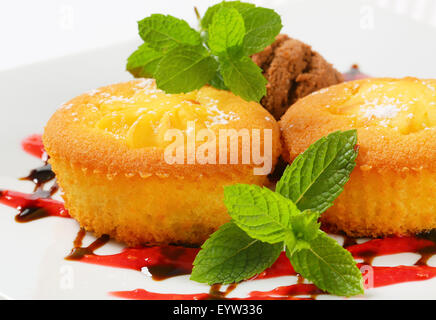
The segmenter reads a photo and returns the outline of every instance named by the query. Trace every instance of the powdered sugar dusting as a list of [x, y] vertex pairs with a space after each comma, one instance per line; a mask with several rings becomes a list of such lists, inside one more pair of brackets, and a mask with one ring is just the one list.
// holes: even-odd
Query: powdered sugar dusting
[[[155, 85], [155, 80], [150, 78], [143, 78], [145, 79], [141, 79], [135, 86], [135, 90], [142, 91], [147, 95], [150, 95], [158, 93], [163, 93], [163, 91], [157, 88], [156, 83]], [[167, 96], [172, 96], [169, 94], [167, 94]]]
[[367, 118], [369, 120], [373, 118], [384, 119], [390, 119], [395, 118], [400, 111], [399, 107], [393, 104], [390, 104], [386, 105], [382, 104], [380, 105], [376, 105], [373, 107], [368, 107], [362, 106], [363, 110], [363, 117]]
[[219, 109], [217, 105], [213, 104], [213, 105], [209, 106], [207, 110], [207, 111], [210, 115], [209, 118], [211, 121], [206, 123], [206, 125], [213, 125], [228, 124], [230, 120], [231, 121], [234, 121], [239, 119], [238, 115], [232, 111], [231, 110], [228, 114]]
[[118, 101], [126, 103], [135, 103], [135, 99], [131, 98], [129, 98], [121, 96], [111, 96], [107, 99], [103, 99], [99, 102], [102, 103], [109, 103], [113, 102]]
[[140, 80], [135, 86], [139, 88], [143, 88], [148, 87], [154, 84], [154, 80], [150, 78], [144, 78]]
[[[362, 113], [362, 117], [369, 119], [367, 120], [376, 119], [393, 119], [398, 115], [400, 111], [407, 111], [410, 106], [414, 105], [418, 100], [414, 98], [407, 101], [401, 100], [397, 97], [382, 96], [381, 98], [375, 98], [371, 100], [365, 99], [363, 104], [360, 107]], [[364, 99], [366, 97], [363, 95]]]
[[86, 93], [90, 96], [93, 96], [101, 91], [97, 89], [93, 89], [91, 90], [90, 90]]
[[67, 110], [72, 109], [70, 108], [74, 105], [72, 104], [62, 104], [60, 108], [60, 109]]

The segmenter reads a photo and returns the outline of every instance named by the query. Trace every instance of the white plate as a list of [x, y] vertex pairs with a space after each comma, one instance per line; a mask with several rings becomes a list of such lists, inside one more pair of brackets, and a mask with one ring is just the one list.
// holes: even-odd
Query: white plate
[[[401, 1], [403, 8], [394, 1], [344, 1], [273, 1], [282, 15], [285, 26], [284, 31], [310, 44], [341, 70], [345, 70], [351, 63], [357, 62], [363, 67], [364, 71], [376, 76], [406, 76], [435, 77], [436, 42], [432, 41], [436, 34], [436, 1], [417, 1], [424, 9], [412, 7], [412, 1]], [[73, 219], [48, 218], [26, 224], [19, 224], [14, 221], [14, 210], [0, 205], [0, 298], [25, 299], [101, 299], [112, 298], [107, 292], [140, 288], [156, 292], [189, 293], [207, 292], [210, 287], [187, 280], [187, 275], [159, 282], [155, 282], [139, 272], [67, 261], [63, 259], [69, 252], [78, 229], [77, 223]], [[29, 134], [42, 132], [44, 124], [61, 103], [85, 91], [107, 84], [124, 81], [132, 78], [124, 70], [126, 57], [140, 42], [130, 42], [32, 65], [0, 73], [0, 188], [10, 188], [23, 191], [31, 191], [31, 182], [18, 182], [17, 177], [26, 175], [30, 169], [39, 165], [40, 161], [25, 154], [20, 147], [20, 140]], [[368, 290], [363, 298], [378, 299], [436, 299], [436, 279], [426, 281], [408, 283]], [[295, 282], [294, 276], [262, 280], [241, 284], [230, 296], [243, 296], [250, 290], [269, 290], [279, 285], [291, 284]], [[415, 254], [402, 254], [375, 259], [375, 265], [388, 265], [411, 264], [417, 259]], [[118, 252], [122, 245], [110, 242], [96, 253]], [[92, 236], [87, 236], [85, 244], [92, 241]], [[411, 6], [404, 11], [404, 2]], [[365, 21], [374, 21], [368, 27]]]

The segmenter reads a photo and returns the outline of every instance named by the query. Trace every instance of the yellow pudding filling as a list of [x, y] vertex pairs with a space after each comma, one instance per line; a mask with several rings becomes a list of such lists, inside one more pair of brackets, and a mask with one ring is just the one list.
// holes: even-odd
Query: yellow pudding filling
[[[228, 103], [234, 100], [234, 96], [221, 93], [217, 100], [209, 97], [217, 90], [207, 87], [185, 94], [166, 94], [162, 91], [155, 88], [154, 82], [150, 82], [145, 88], [138, 90], [129, 98], [112, 96], [101, 103], [99, 108], [102, 118], [96, 123], [96, 127], [112, 134], [119, 139], [124, 139], [131, 148], [155, 147], [164, 147], [171, 143], [170, 139], [165, 139], [165, 133], [170, 129], [177, 129], [186, 133], [188, 122], [195, 122], [195, 128], [199, 130], [225, 124], [237, 118], [236, 114], [228, 109]], [[239, 100], [239, 104], [245, 104], [248, 109], [251, 104]]]
[[373, 79], [359, 83], [347, 90], [345, 95], [339, 98], [341, 104], [330, 106], [326, 106], [329, 111], [334, 114], [347, 116], [354, 121], [356, 127], [380, 126], [384, 127], [388, 127], [398, 131], [403, 134], [409, 134], [421, 130], [436, 126], [436, 81], [432, 80], [406, 79], [394, 81], [386, 81], [379, 79]]

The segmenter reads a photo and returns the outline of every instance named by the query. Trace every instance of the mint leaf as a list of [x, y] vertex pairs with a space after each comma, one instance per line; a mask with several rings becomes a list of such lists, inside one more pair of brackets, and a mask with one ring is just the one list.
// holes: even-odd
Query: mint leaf
[[209, 83], [209, 84], [217, 89], [224, 90], [228, 90], [228, 89], [225, 84], [221, 74], [219, 71], [217, 71], [212, 79]]
[[209, 27], [209, 31], [208, 44], [213, 54], [221, 55], [227, 52], [227, 50], [233, 47], [241, 47], [244, 39], [245, 33], [244, 21], [240, 13], [235, 8], [222, 7], [214, 16], [212, 22]]
[[193, 47], [185, 46], [183, 47], [177, 47], [169, 51], [161, 60], [155, 73], [156, 82], [158, 87], [168, 93], [172, 93], [189, 92], [200, 88], [207, 83], [214, 77], [217, 67], [217, 63], [213, 57], [212, 58], [204, 47]]
[[201, 43], [201, 38], [199, 32], [191, 28], [187, 22], [169, 15], [153, 14], [152, 15], [142, 20], [138, 21], [139, 34], [144, 41], [152, 48], [165, 50], [173, 48], [180, 45], [186, 45], [199, 46]]
[[290, 216], [298, 214], [299, 212], [296, 206], [289, 200], [277, 193], [266, 188], [262, 188], [256, 185], [235, 184], [237, 185], [227, 186], [224, 189], [224, 202], [228, 210], [229, 214], [234, 220], [235, 223], [251, 237], [269, 243], [275, 243], [284, 241], [289, 224]]
[[291, 254], [299, 250], [306, 248], [310, 248], [310, 241], [317, 237], [320, 226], [318, 219], [320, 215], [318, 212], [305, 211], [296, 215], [292, 215], [289, 222], [290, 230], [286, 233], [285, 242], [287, 249]]
[[292, 229], [293, 233], [297, 239], [306, 241], [310, 241], [317, 237], [318, 231], [320, 228], [320, 224], [318, 220], [320, 216], [320, 213], [307, 210], [298, 214], [290, 216], [290, 226]]
[[276, 191], [293, 201], [301, 211], [308, 209], [314, 211], [323, 212], [333, 204], [333, 202], [343, 190], [343, 186], [348, 180], [350, 174], [355, 166], [355, 162], [358, 152], [355, 148], [357, 140], [357, 134], [355, 129], [343, 132], [337, 131], [317, 141], [295, 159], [291, 165], [287, 167], [282, 177], [276, 186]]
[[137, 50], [130, 55], [127, 62], [126, 69], [135, 77], [142, 77], [151, 78], [153, 75], [157, 67], [159, 62], [162, 58], [163, 54], [151, 48], [146, 44], [142, 44]]
[[248, 279], [261, 272], [272, 265], [278, 257], [283, 248], [282, 243], [272, 245], [250, 238], [246, 233], [236, 226], [232, 221], [220, 227], [204, 244], [193, 262], [194, 267], [190, 279], [198, 282], [211, 284], [218, 283], [226, 284], [237, 282]]
[[336, 241], [320, 231], [319, 236], [309, 242], [310, 247], [295, 251], [292, 255], [288, 250], [287, 254], [295, 270], [305, 278], [313, 282], [317, 287], [330, 293], [341, 296], [350, 296], [363, 293], [362, 276], [356, 265], [355, 261], [349, 252], [340, 246]]
[[266, 87], [267, 81], [262, 74], [262, 70], [248, 57], [245, 56], [238, 60], [220, 58], [220, 70], [224, 80], [225, 85], [235, 94], [240, 96], [247, 101], [254, 101], [258, 102], [266, 93]]
[[237, 10], [241, 14], [242, 14], [247, 10], [255, 7], [255, 5], [250, 3], [246, 3], [238, 1], [224, 1], [222, 2], [217, 4], [213, 6], [209, 7], [204, 16], [201, 20], [201, 26], [203, 30], [207, 30], [208, 29], [210, 24], [211, 24], [215, 14], [223, 7], [228, 8], [233, 8]]
[[246, 32], [243, 45], [244, 54], [251, 55], [262, 50], [273, 42], [282, 28], [281, 17], [273, 10], [265, 8], [258, 7], [254, 8], [250, 8], [241, 13], [244, 21]]

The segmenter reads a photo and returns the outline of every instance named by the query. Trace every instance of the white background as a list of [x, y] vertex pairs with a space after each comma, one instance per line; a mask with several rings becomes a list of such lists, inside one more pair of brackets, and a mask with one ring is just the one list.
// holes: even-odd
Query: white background
[[[357, 62], [369, 72], [375, 75], [390, 75], [394, 76], [413, 75], [424, 77], [435, 77], [436, 67], [432, 59], [436, 54], [436, 0], [259, 0], [254, 3], [275, 8], [283, 17], [284, 31], [310, 44], [341, 69], [347, 68], [350, 63]], [[218, 1], [204, 0], [62, 0], [1, 0], [0, 5], [0, 71], [31, 63], [133, 40], [138, 42], [136, 21], [154, 12], [162, 12], [186, 19], [194, 26], [196, 22], [193, 9], [195, 4], [202, 13], [210, 4]]]

